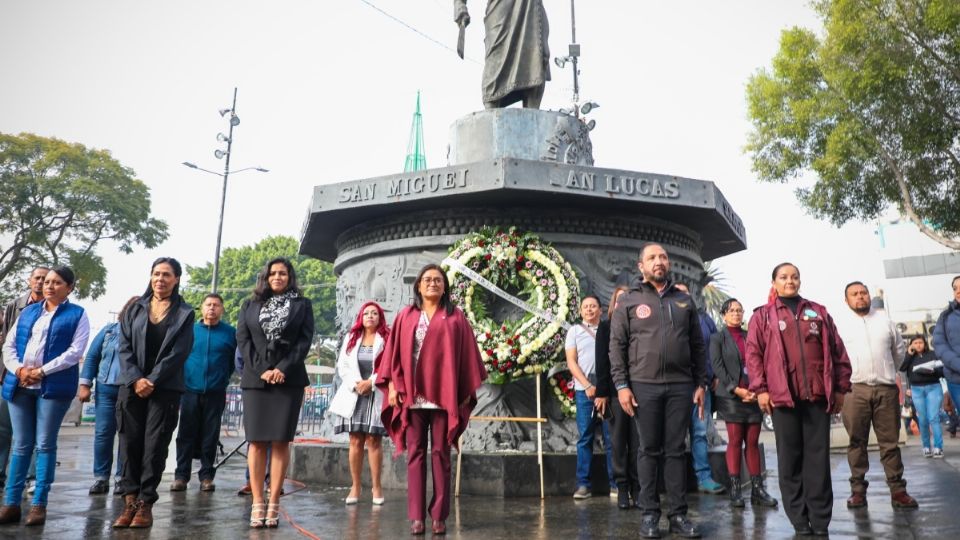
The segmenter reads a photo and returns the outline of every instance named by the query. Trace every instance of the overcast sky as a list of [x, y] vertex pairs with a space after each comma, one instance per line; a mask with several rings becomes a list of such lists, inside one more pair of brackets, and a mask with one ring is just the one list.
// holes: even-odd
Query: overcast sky
[[[131, 295], [143, 292], [152, 258], [165, 254], [197, 266], [213, 259], [221, 180], [180, 165], [185, 160], [219, 171], [224, 164], [213, 157], [217, 133], [228, 128], [216, 110], [229, 106], [234, 86], [239, 88], [232, 168], [259, 165], [270, 173], [245, 172], [230, 179], [223, 242], [225, 247], [251, 244], [270, 234], [299, 236], [313, 185], [391, 174], [402, 171], [416, 93], [421, 91], [428, 166], [445, 166], [448, 126], [458, 118], [481, 108], [482, 1], [469, 2], [474, 23], [467, 29], [466, 62], [454, 54], [457, 30], [452, 20], [452, 0], [209, 1], [84, 1], [7, 0], [0, 4], [0, 132], [30, 132], [106, 149], [151, 187], [154, 215], [168, 222], [171, 236], [159, 249], [124, 256], [108, 243], [99, 248], [109, 266], [108, 291], [100, 300], [83, 302], [97, 327]], [[726, 275], [728, 290], [752, 307], [765, 300], [771, 267], [787, 259], [801, 267], [804, 295], [839, 310], [843, 285], [854, 278], [879, 285], [883, 272], [872, 224], [853, 224], [839, 230], [806, 215], [793, 198], [794, 186], [759, 184], [742, 149], [750, 127], [746, 118], [745, 85], [750, 74], [771, 63], [782, 29], [798, 25], [820, 30], [820, 23], [805, 1], [767, 0], [724, 2], [608, 0], [577, 3], [577, 37], [582, 46], [582, 97], [601, 103], [593, 136], [595, 165], [710, 180], [716, 183], [745, 222], [749, 249], [715, 261]], [[550, 48], [554, 56], [565, 53], [570, 37], [569, 1], [544, 0], [550, 23]], [[570, 69], [554, 69], [541, 107], [555, 110], [568, 105], [572, 86]], [[429, 37], [425, 37], [370, 6], [370, 2]]]

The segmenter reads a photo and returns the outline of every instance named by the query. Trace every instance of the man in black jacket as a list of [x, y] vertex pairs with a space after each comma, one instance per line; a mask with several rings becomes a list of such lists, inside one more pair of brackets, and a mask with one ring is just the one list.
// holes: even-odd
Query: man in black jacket
[[629, 292], [621, 298], [612, 318], [610, 349], [611, 374], [621, 406], [635, 421], [639, 435], [638, 472], [640, 487], [639, 504], [643, 513], [639, 534], [646, 538], [659, 538], [660, 503], [657, 488], [659, 460], [663, 458], [670, 532], [688, 538], [700, 538], [699, 528], [688, 519], [685, 499], [686, 475], [685, 438], [689, 427], [691, 398], [702, 409], [706, 385], [705, 348], [695, 304], [689, 295], [674, 287], [668, 277], [671, 261], [662, 246], [651, 242], [641, 249], [638, 266], [642, 274]]

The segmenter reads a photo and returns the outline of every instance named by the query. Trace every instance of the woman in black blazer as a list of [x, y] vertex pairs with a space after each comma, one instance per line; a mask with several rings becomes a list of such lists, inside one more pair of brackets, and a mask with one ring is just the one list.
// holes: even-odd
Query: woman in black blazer
[[158, 499], [157, 488], [164, 471], [170, 440], [178, 423], [181, 394], [185, 391], [183, 366], [193, 347], [194, 310], [179, 294], [179, 283], [182, 272], [181, 266], [176, 259], [158, 258], [152, 265], [149, 285], [142, 297], [127, 308], [120, 321], [119, 356], [121, 371], [117, 404], [119, 451], [123, 465], [121, 488], [125, 496], [125, 509], [113, 524], [114, 528], [144, 528], [152, 526], [152, 504]]
[[610, 399], [616, 396], [616, 392], [613, 388], [610, 372], [609, 350], [610, 334], [610, 319], [620, 297], [630, 290], [627, 285], [618, 285], [614, 291], [607, 309], [608, 317], [600, 322], [596, 334], [595, 357], [596, 387], [595, 410], [605, 418], [609, 418], [611, 439], [613, 479], [611, 479], [617, 486], [618, 507], [623, 510], [629, 509], [632, 505], [636, 505], [639, 494], [639, 482], [637, 474], [637, 453], [639, 445], [638, 434], [632, 418], [624, 412], [617, 399]]
[[[314, 338], [314, 319], [311, 301], [301, 295], [294, 268], [287, 258], [275, 258], [267, 263], [258, 276], [252, 299], [243, 302], [237, 326], [237, 345], [245, 361], [241, 379], [245, 435], [249, 444], [248, 463], [253, 501], [250, 522], [252, 528], [277, 527], [279, 520], [279, 499], [289, 458], [289, 444], [294, 438], [305, 387], [309, 382], [304, 361]], [[270, 501], [266, 506], [263, 500], [263, 485], [266, 472], [268, 447], [271, 451], [270, 465]]]
[[730, 500], [734, 507], [741, 508], [745, 506], [743, 499], [740, 472], [742, 450], [745, 444], [746, 461], [752, 484], [751, 499], [752, 505], [776, 507], [779, 503], [766, 492], [760, 469], [760, 454], [758, 442], [763, 416], [754, 393], [749, 391], [749, 381], [745, 359], [746, 333], [742, 328], [744, 309], [737, 299], [731, 298], [722, 303], [721, 310], [725, 325], [710, 340], [710, 356], [718, 382], [716, 390], [717, 411], [725, 421], [729, 439], [726, 454], [727, 467], [730, 478]]

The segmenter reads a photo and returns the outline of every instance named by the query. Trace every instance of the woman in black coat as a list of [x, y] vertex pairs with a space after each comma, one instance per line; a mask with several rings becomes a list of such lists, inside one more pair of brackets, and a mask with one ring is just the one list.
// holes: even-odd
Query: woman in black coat
[[618, 508], [627, 509], [636, 504], [639, 493], [639, 482], [637, 474], [637, 453], [639, 446], [639, 438], [632, 418], [624, 412], [617, 399], [610, 399], [611, 395], [616, 396], [611, 379], [609, 355], [610, 331], [610, 319], [620, 296], [630, 289], [625, 285], [620, 285], [614, 290], [608, 308], [608, 317], [599, 323], [596, 334], [595, 369], [597, 378], [596, 387], [595, 408], [599, 414], [609, 418], [611, 440], [613, 479], [610, 480], [617, 485]]
[[164, 257], [153, 262], [148, 288], [139, 300], [129, 306], [120, 321], [119, 360], [121, 368], [120, 387], [117, 398], [117, 414], [121, 461], [123, 465], [121, 490], [125, 495], [125, 509], [113, 524], [114, 528], [144, 528], [152, 526], [152, 505], [158, 498], [157, 489], [165, 467], [169, 444], [178, 422], [181, 396], [185, 389], [183, 367], [193, 345], [194, 310], [179, 294], [179, 283], [182, 271], [178, 260]]
[[[302, 296], [297, 284], [295, 271], [290, 261], [284, 258], [277, 258], [268, 262], [259, 274], [252, 299], [246, 301], [241, 308], [237, 326], [237, 344], [245, 363], [241, 380], [245, 435], [249, 444], [248, 463], [253, 501], [250, 522], [251, 528], [276, 527], [279, 521], [279, 499], [289, 458], [289, 444], [294, 438], [305, 387], [309, 382], [304, 361], [314, 338], [314, 319], [311, 301]], [[263, 489], [268, 447], [271, 451], [270, 466], [270, 500], [265, 509]]]
[[730, 499], [733, 507], [744, 508], [740, 473], [742, 452], [745, 445], [746, 461], [752, 484], [751, 499], [752, 505], [776, 507], [779, 503], [766, 492], [760, 469], [760, 452], [758, 442], [763, 416], [754, 393], [749, 391], [749, 381], [745, 360], [746, 333], [742, 328], [744, 309], [737, 299], [730, 298], [721, 305], [721, 312], [725, 324], [710, 340], [710, 356], [717, 379], [716, 398], [717, 410], [725, 422], [729, 440], [726, 453], [727, 470], [730, 476]]

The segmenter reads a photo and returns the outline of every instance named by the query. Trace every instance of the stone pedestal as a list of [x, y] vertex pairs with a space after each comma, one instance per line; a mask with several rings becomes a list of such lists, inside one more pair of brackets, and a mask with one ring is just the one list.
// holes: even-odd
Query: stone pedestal
[[520, 108], [506, 108], [475, 112], [456, 121], [450, 128], [450, 141], [448, 149], [448, 165], [453, 166], [470, 163], [507, 158], [592, 166], [594, 162], [588, 127], [578, 119], [570, 115], [557, 112]]
[[[453, 123], [448, 167], [317, 185], [302, 235], [301, 252], [333, 263], [337, 276], [337, 327], [344, 332], [362, 303], [372, 299], [384, 306], [388, 320], [412, 300], [412, 285], [418, 270], [428, 263], [439, 263], [455, 241], [484, 227], [516, 228], [534, 233], [553, 245], [579, 274], [581, 294], [595, 294], [606, 302], [616, 285], [630, 283], [637, 273], [637, 255], [644, 242], [658, 242], [666, 248], [672, 260], [671, 279], [689, 282], [694, 295], [698, 297], [704, 262], [746, 248], [744, 225], [715, 185], [708, 181], [594, 166], [588, 129], [578, 119], [555, 112], [524, 109], [503, 109], [474, 113]], [[463, 443], [467, 451], [529, 450], [535, 439], [533, 424], [471, 423]], [[535, 416], [532, 379], [508, 385], [483, 387], [475, 414], [502, 416]], [[546, 418], [544, 450], [571, 452], [577, 436], [574, 422], [563, 419], [544, 378], [543, 403]]]

